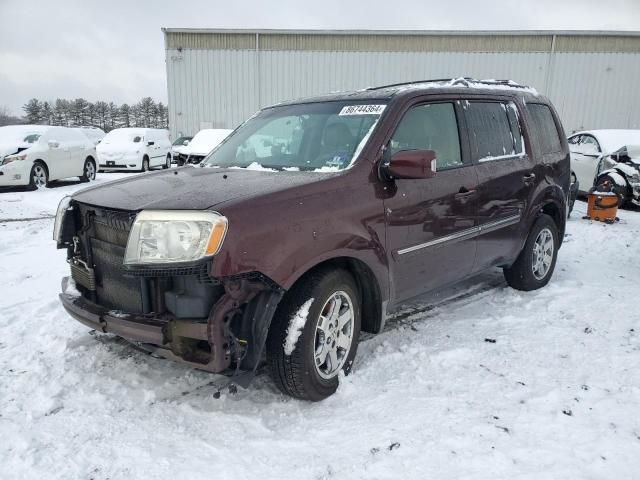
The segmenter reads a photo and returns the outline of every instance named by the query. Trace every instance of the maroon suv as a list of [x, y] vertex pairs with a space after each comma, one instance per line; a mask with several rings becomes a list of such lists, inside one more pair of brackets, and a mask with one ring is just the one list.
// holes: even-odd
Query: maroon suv
[[63, 279], [62, 303], [71, 316], [97, 331], [114, 333], [158, 354], [213, 372], [229, 374], [236, 384], [247, 385], [265, 355], [274, 380], [281, 390], [300, 399], [321, 400], [336, 391], [341, 370], [349, 372], [356, 354], [360, 331], [381, 332], [386, 318], [410, 299], [494, 267], [502, 267], [508, 285], [521, 290], [539, 289], [550, 280], [563, 237], [570, 177], [569, 152], [562, 126], [550, 102], [532, 89], [507, 81], [428, 81], [394, 85], [289, 102], [263, 109], [237, 129], [199, 165], [141, 175], [84, 190], [60, 202], [54, 235], [58, 248], [66, 248], [72, 276]]

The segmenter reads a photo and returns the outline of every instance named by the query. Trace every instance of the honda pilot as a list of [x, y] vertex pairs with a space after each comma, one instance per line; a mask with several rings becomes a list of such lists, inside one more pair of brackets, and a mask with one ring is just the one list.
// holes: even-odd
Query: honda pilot
[[53, 234], [59, 248], [66, 249], [71, 273], [62, 280], [61, 302], [70, 315], [93, 330], [115, 334], [157, 354], [208, 371], [228, 375], [236, 385], [247, 386], [261, 362], [267, 361], [275, 384], [288, 395], [317, 402], [336, 392], [341, 372], [350, 373], [361, 332], [381, 332], [387, 318], [412, 299], [499, 266], [508, 284], [517, 290], [538, 290], [550, 281], [564, 234], [570, 178], [569, 148], [558, 115], [548, 100], [531, 88], [504, 81], [460, 79], [405, 83], [288, 102], [262, 109], [232, 133], [196, 167], [190, 166], [119, 180], [84, 190], [60, 201]]

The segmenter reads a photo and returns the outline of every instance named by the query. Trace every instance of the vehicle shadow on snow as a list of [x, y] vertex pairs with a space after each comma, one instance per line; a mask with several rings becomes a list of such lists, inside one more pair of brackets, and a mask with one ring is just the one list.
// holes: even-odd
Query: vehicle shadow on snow
[[[296, 402], [293, 398], [281, 394], [269, 378], [268, 366], [263, 363], [257, 372], [256, 377], [247, 390], [241, 388], [228, 390], [229, 377], [195, 369], [164, 358], [114, 335], [90, 331], [88, 335], [67, 342], [71, 349], [82, 348], [90, 355], [99, 357], [98, 361], [110, 365], [106, 372], [111, 379], [125, 384], [132, 389], [154, 389], [155, 397], [152, 403], [173, 402], [185, 402], [195, 409], [206, 409], [217, 408], [209, 402], [220, 394], [223, 399], [263, 404], [289, 402]], [[435, 320], [441, 307], [459, 306], [485, 295], [491, 295], [507, 287], [500, 270], [496, 269], [484, 273], [450, 288], [443, 289], [409, 302], [398, 312], [387, 319], [383, 333], [376, 335], [363, 333], [360, 340], [362, 344], [374, 339], [383, 339], [387, 334], [403, 328], [415, 329], [414, 325]], [[356, 365], [367, 362], [367, 358], [356, 358]]]

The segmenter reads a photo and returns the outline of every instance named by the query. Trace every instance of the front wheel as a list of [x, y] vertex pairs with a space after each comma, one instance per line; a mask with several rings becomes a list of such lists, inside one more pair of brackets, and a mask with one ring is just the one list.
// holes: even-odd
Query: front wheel
[[162, 169], [166, 169], [170, 168], [171, 164], [171, 156], [169, 153], [166, 158], [166, 162], [165, 163], [162, 167]]
[[48, 186], [48, 172], [45, 165], [38, 161], [33, 164], [30, 174], [30, 181], [29, 185], [33, 190], [39, 189], [43, 189]]
[[95, 180], [96, 176], [96, 168], [94, 162], [90, 159], [86, 159], [83, 170], [83, 174], [80, 178], [81, 182], [89, 182]]
[[312, 273], [289, 291], [276, 312], [267, 342], [267, 352], [273, 380], [281, 391], [296, 398], [314, 401], [322, 400], [333, 394], [338, 387], [340, 371], [349, 372], [356, 354], [361, 324], [361, 305], [357, 285], [349, 273], [340, 269], [327, 269]]
[[149, 171], [149, 159], [146, 157], [144, 157], [141, 170], [142, 172], [146, 172]]
[[529, 234], [524, 247], [514, 264], [504, 269], [504, 275], [508, 284], [515, 289], [525, 291], [535, 290], [544, 286], [548, 283], [554, 271], [559, 243], [558, 238], [558, 230], [554, 221], [549, 215], [541, 214], [535, 222]]

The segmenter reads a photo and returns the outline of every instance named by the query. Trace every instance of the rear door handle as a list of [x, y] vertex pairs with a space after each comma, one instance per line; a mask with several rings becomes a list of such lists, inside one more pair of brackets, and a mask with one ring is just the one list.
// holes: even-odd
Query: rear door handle
[[534, 173], [531, 173], [531, 174], [523, 176], [523, 181], [525, 185], [529, 186], [533, 184], [535, 182], [536, 176]]

